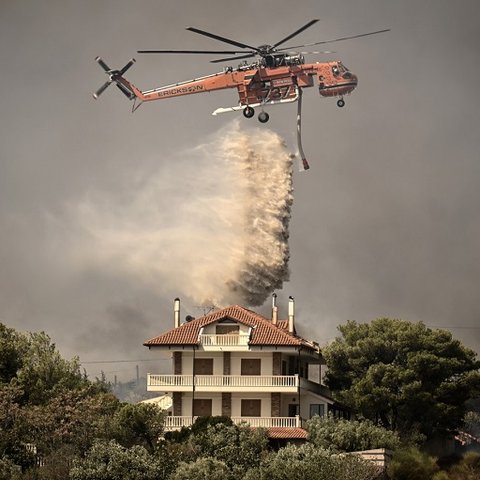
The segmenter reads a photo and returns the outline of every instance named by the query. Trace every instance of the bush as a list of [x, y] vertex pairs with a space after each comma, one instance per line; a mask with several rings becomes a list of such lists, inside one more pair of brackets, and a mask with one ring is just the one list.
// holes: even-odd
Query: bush
[[163, 467], [154, 457], [150, 455], [146, 449], [140, 446], [135, 446], [128, 449], [123, 447], [114, 441], [107, 442], [96, 442], [88, 453], [84, 459], [74, 461], [73, 467], [70, 472], [70, 480], [157, 480], [163, 478]]
[[209, 479], [222, 480], [233, 480], [233, 476], [225, 463], [213, 458], [208, 457], [206, 458], [200, 458], [193, 462], [188, 463], [182, 462], [177, 469], [175, 473], [171, 478], [171, 480], [205, 480]]
[[436, 459], [422, 452], [418, 449], [414, 447], [410, 447], [397, 450], [394, 454], [391, 462], [388, 468], [388, 472], [392, 480], [431, 480], [439, 469], [436, 463]]
[[353, 421], [342, 419], [337, 419], [332, 416], [315, 416], [307, 422], [307, 429], [309, 433], [309, 440], [318, 447], [339, 451], [348, 452], [380, 448], [385, 448], [390, 450], [394, 450], [400, 446], [400, 440], [398, 434], [379, 426], [377, 426], [369, 420], [359, 421]]
[[266, 478], [270, 480], [353, 480], [373, 480], [379, 478], [380, 471], [374, 464], [356, 455], [346, 455], [340, 454], [334, 455], [329, 451], [316, 447], [311, 444], [305, 444], [299, 447], [291, 445], [281, 449], [276, 453], [271, 453], [258, 469], [251, 470], [245, 475], [244, 480], [255, 480], [259, 478]]

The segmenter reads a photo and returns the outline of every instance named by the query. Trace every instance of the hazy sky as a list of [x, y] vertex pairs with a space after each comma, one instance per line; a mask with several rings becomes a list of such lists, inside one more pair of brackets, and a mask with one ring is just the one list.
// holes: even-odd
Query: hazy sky
[[[224, 49], [229, 47], [185, 30], [190, 25], [252, 45], [273, 44], [315, 17], [322, 20], [295, 39], [294, 45], [389, 28], [389, 33], [328, 45], [336, 54], [306, 57], [310, 61], [340, 59], [359, 77], [359, 84], [342, 109], [312, 88], [304, 91], [303, 145], [312, 170], [294, 173], [294, 197], [290, 232], [290, 279], [278, 293], [282, 317], [289, 294], [296, 297], [297, 329], [323, 344], [336, 335], [336, 326], [350, 318], [365, 322], [383, 315], [447, 327], [468, 345], [480, 351], [480, 102], [475, 88], [480, 76], [480, 5], [478, 0], [349, 0], [245, 1], [0, 0], [0, 86], [2, 92], [0, 126], [0, 321], [20, 330], [46, 330], [66, 356], [79, 355], [82, 361], [145, 359], [150, 355], [141, 342], [173, 326], [173, 298], [182, 298], [182, 316], [202, 314], [176, 272], [164, 272], [161, 282], [149, 270], [137, 271], [123, 267], [127, 259], [109, 254], [85, 221], [85, 210], [93, 211], [112, 237], [127, 230], [131, 247], [141, 253], [152, 238], [143, 236], [147, 227], [161, 237], [179, 210], [192, 206], [192, 219], [206, 191], [228, 191], [224, 169], [192, 154], [200, 146], [212, 143], [221, 129], [237, 118], [241, 129], [255, 135], [255, 128], [268, 128], [282, 136], [295, 153], [295, 105], [269, 108], [271, 122], [263, 126], [238, 114], [210, 115], [216, 108], [237, 104], [234, 90], [144, 104], [133, 116], [130, 103], [112, 86], [96, 102], [91, 95], [107, 78], [93, 59], [100, 54], [110, 66], [120, 68], [134, 55], [138, 61], [126, 76], [144, 90], [222, 70], [206, 56], [137, 56], [136, 49]], [[89, 372], [134, 376], [134, 363], [89, 364]], [[196, 233], [199, 237], [212, 226], [205, 214]], [[141, 372], [158, 370], [158, 365], [142, 361]], [[193, 252], [185, 250], [185, 262], [195, 262]], [[268, 313], [269, 301], [257, 311]]]

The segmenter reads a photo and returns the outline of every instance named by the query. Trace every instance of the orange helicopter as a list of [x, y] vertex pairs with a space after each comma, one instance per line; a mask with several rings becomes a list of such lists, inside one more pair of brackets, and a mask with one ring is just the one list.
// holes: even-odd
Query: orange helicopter
[[[188, 54], [229, 55], [225, 58], [211, 60], [211, 63], [221, 63], [233, 60], [245, 60], [236, 67], [227, 66], [220, 72], [194, 79], [143, 91], [122, 76], [136, 62], [133, 58], [120, 70], [111, 69], [100, 57], [96, 57], [96, 61], [105, 71], [109, 78], [93, 95], [96, 100], [112, 82], [131, 100], [135, 100], [132, 111], [134, 111], [144, 102], [231, 88], [236, 88], [239, 96], [238, 105], [230, 107], [216, 109], [212, 115], [241, 110], [246, 118], [252, 118], [255, 114], [255, 108], [262, 108], [257, 119], [262, 123], [269, 121], [269, 114], [263, 110], [266, 105], [271, 105], [298, 102], [297, 121], [297, 141], [304, 168], [309, 168], [301, 143], [301, 113], [302, 89], [314, 86], [314, 79], [317, 80], [320, 95], [324, 97], [338, 97], [337, 104], [340, 108], [345, 105], [344, 96], [351, 93], [356, 87], [358, 82], [357, 77], [344, 66], [341, 61], [305, 63], [304, 54], [334, 52], [297, 52], [301, 48], [330, 43], [382, 33], [391, 30], [388, 29], [301, 45], [278, 48], [320, 20], [314, 19], [273, 45], [263, 45], [256, 47], [191, 27], [188, 30], [237, 47], [243, 50], [139, 50], [140, 54]], [[244, 59], [259, 57], [250, 64]]]

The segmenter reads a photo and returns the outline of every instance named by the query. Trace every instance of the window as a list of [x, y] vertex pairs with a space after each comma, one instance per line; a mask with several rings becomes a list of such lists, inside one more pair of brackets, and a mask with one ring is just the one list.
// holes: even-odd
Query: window
[[193, 404], [193, 415], [196, 416], [211, 416], [212, 414], [212, 400], [210, 399], [194, 399]]
[[241, 399], [241, 417], [261, 417], [261, 399]]
[[325, 405], [323, 404], [310, 404], [310, 418], [311, 418], [316, 415], [320, 416], [324, 416], [325, 414]]
[[194, 375], [213, 375], [213, 359], [202, 359], [196, 358], [194, 364]]
[[241, 375], [260, 375], [261, 373], [261, 360], [259, 359], [242, 359], [241, 362]]

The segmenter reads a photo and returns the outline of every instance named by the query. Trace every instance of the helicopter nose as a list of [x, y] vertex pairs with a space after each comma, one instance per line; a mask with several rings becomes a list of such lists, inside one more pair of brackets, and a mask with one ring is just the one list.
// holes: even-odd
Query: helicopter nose
[[350, 83], [352, 83], [356, 85], [358, 82], [357, 77], [356, 75], [352, 73], [347, 71], [342, 76], [342, 78], [346, 80]]

